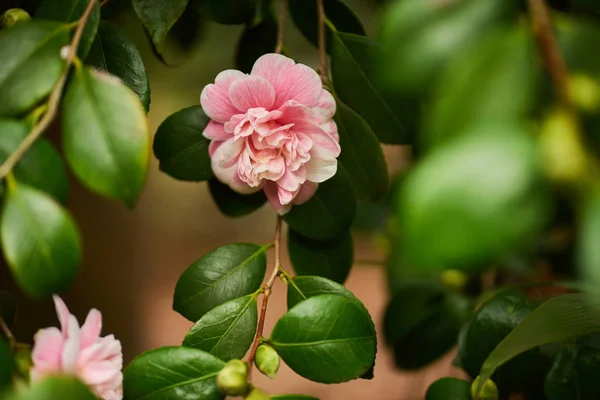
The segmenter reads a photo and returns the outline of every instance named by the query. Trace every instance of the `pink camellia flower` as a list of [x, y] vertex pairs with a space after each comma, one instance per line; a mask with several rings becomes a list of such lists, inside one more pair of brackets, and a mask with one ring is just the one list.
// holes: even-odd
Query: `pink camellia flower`
[[280, 54], [268, 54], [257, 59], [249, 76], [237, 70], [227, 70], [218, 74], [214, 84], [206, 85], [201, 95], [201, 106], [211, 119], [202, 134], [210, 140], [209, 153], [214, 174], [221, 181], [238, 193], [247, 194], [263, 190], [270, 202], [280, 214], [286, 213], [293, 204], [301, 204], [313, 196], [319, 183], [331, 178], [337, 172], [337, 158], [340, 153], [339, 138], [336, 125], [332, 118], [335, 114], [336, 106], [334, 98], [328, 91], [323, 89], [321, 79], [314, 70]]
[[34, 337], [34, 344], [32, 355], [33, 366], [31, 370], [31, 381], [39, 380], [51, 375], [70, 374], [78, 377], [89, 386], [100, 399], [107, 400], [122, 400], [122, 370], [123, 360], [120, 342], [112, 335], [101, 337], [102, 317], [98, 310], [92, 309], [89, 313], [83, 326], [80, 328], [76, 317], [70, 313], [67, 307], [60, 297], [53, 296], [61, 328], [52, 327], [40, 330]]

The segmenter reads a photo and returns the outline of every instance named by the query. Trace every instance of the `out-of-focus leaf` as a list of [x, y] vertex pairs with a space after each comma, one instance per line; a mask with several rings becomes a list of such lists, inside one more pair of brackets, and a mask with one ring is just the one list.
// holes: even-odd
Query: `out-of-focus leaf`
[[247, 25], [238, 42], [235, 59], [235, 63], [238, 69], [246, 73], [250, 73], [255, 62], [262, 55], [274, 52], [277, 38], [278, 26], [272, 14], [268, 14], [258, 25]]
[[7, 292], [0, 290], [0, 316], [4, 321], [7, 327], [11, 328], [14, 323], [16, 319], [17, 313], [17, 302], [15, 298]]
[[548, 400], [596, 399], [600, 397], [600, 383], [595, 373], [600, 367], [600, 350], [589, 346], [567, 345], [563, 349], [556, 357], [553, 365], [546, 378], [544, 388]]
[[211, 20], [221, 24], [240, 24], [251, 21], [254, 15], [257, 0], [196, 0], [196, 3], [200, 11], [206, 15]]
[[425, 400], [471, 400], [471, 385], [469, 382], [453, 377], [445, 377], [439, 379], [431, 384], [428, 389]]
[[15, 369], [15, 365], [11, 349], [9, 345], [6, 341], [2, 335], [0, 335], [0, 394], [9, 387], [12, 382], [12, 375]]
[[177, 21], [181, 16], [186, 8], [189, 0], [172, 0], [165, 2], [162, 0], [132, 0], [133, 7], [138, 16], [147, 29], [157, 52], [162, 53], [167, 35]]
[[1, 398], [4, 400], [56, 400], [58, 396], [62, 400], [96, 400], [97, 398], [90, 390], [88, 386], [78, 379], [73, 377], [61, 376], [55, 376], [46, 378], [14, 393], [9, 393], [6, 398]]
[[240, 194], [235, 192], [226, 185], [213, 178], [208, 182], [211, 195], [220, 211], [225, 215], [229, 217], [236, 218], [247, 215], [255, 211], [264, 205], [267, 200], [263, 191], [261, 191], [247, 195]]

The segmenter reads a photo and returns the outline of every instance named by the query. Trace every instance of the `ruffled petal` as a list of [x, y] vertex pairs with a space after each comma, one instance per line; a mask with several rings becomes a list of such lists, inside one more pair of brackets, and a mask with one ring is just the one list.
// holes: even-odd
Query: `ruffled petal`
[[229, 87], [233, 82], [246, 76], [244, 73], [236, 70], [225, 70], [217, 75], [214, 84], [210, 84], [204, 87], [200, 97], [201, 105], [206, 115], [218, 122], [225, 123], [234, 115], [241, 113], [233, 105], [229, 98]]
[[76, 370], [80, 347], [80, 329], [76, 317], [70, 314], [68, 324], [68, 329], [62, 352], [62, 370], [66, 372], [73, 372]]
[[215, 151], [211, 159], [211, 163], [212, 169], [217, 179], [239, 193], [245, 194], [255, 192], [260, 189], [250, 187], [247, 183], [240, 181], [238, 174], [238, 160], [244, 148], [246, 139], [244, 138], [231, 138], [221, 144]]
[[229, 97], [232, 103], [237, 109], [245, 112], [250, 109], [262, 107], [268, 110], [271, 108], [275, 100], [275, 90], [268, 80], [259, 76], [247, 76], [233, 82], [229, 88]]
[[34, 344], [31, 355], [33, 364], [31, 375], [32, 381], [42, 377], [47, 373], [58, 372], [61, 370], [61, 363], [62, 351], [64, 343], [64, 336], [58, 328], [53, 327], [39, 330], [34, 337]]
[[320, 77], [314, 70], [307, 66], [302, 64], [296, 64], [292, 59], [279, 54], [267, 54], [260, 57], [255, 63], [250, 75], [257, 75], [267, 79], [272, 85], [275, 91], [276, 97], [273, 107], [278, 108], [285, 102], [289, 100], [294, 100], [308, 107], [314, 107], [317, 103], [322, 91], [322, 83]]
[[318, 183], [324, 182], [334, 176], [337, 171], [337, 159], [332, 153], [318, 146], [314, 146], [311, 152], [311, 159], [305, 164], [307, 172], [307, 180]]
[[264, 186], [264, 192], [268, 200], [271, 205], [279, 215], [285, 215], [291, 208], [291, 204], [285, 205], [281, 204], [278, 193], [278, 185], [274, 182], [268, 181]]
[[297, 205], [303, 204], [312, 198], [316, 192], [318, 188], [318, 184], [310, 181], [306, 181], [301, 187], [299, 191], [296, 196], [292, 202], [292, 204]]
[[336, 103], [334, 98], [330, 92], [324, 89], [322, 89], [317, 105], [313, 109], [316, 118], [319, 124], [323, 123], [331, 119], [335, 115], [336, 111]]
[[66, 305], [62, 299], [57, 295], [53, 295], [53, 300], [55, 304], [55, 308], [61, 327], [63, 334], [65, 334], [68, 330], [68, 325], [70, 313]]
[[102, 327], [102, 316], [100, 312], [96, 309], [91, 309], [81, 329], [80, 336], [80, 348], [85, 348], [89, 346], [95, 342], [99, 338]]
[[211, 120], [206, 126], [203, 132], [203, 136], [208, 139], [213, 140], [225, 141], [233, 136], [231, 133], [226, 132], [224, 128], [224, 124]]

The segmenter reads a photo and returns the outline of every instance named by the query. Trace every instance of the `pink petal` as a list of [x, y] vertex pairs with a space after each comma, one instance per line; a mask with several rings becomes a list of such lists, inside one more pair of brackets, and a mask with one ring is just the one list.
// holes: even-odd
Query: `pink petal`
[[97, 385], [114, 379], [116, 374], [117, 375], [121, 373], [119, 368], [115, 366], [113, 362], [107, 361], [103, 361], [90, 364], [86, 366], [81, 370], [80, 370], [79, 374], [83, 381], [89, 385]]
[[341, 151], [341, 147], [338, 142], [331, 136], [321, 129], [317, 128], [312, 130], [308, 133], [304, 132], [309, 136], [313, 143], [313, 149], [317, 148], [321, 150], [323, 154], [327, 153], [329, 157], [336, 158], [340, 155]]
[[80, 367], [84, 366], [90, 363], [111, 359], [115, 359], [122, 364], [122, 347], [120, 341], [116, 340], [113, 335], [109, 335], [100, 339], [92, 345], [81, 350], [78, 361]]
[[302, 204], [311, 199], [316, 192], [318, 188], [318, 184], [310, 181], [306, 181], [301, 187], [298, 193], [291, 204], [298, 205]]
[[307, 172], [307, 180], [318, 183], [324, 182], [334, 176], [337, 171], [337, 161], [336, 157], [332, 155], [332, 153], [316, 145], [315, 145], [311, 151], [311, 159], [305, 164]]
[[32, 351], [32, 363], [33, 361], [32, 377], [41, 377], [48, 372], [57, 372], [61, 370], [61, 356], [64, 343], [64, 336], [58, 328], [52, 327], [38, 331], [34, 337], [34, 345]]
[[232, 135], [226, 132], [224, 128], [224, 124], [211, 120], [204, 129], [203, 134], [204, 137], [211, 140], [216, 140], [223, 141], [228, 139], [232, 137]]
[[322, 130], [332, 137], [336, 142], [339, 142], [340, 138], [339, 137], [338, 128], [335, 121], [332, 119], [320, 125], [319, 126]]
[[92, 309], [88, 314], [85, 322], [81, 328], [80, 345], [81, 348], [85, 348], [89, 346], [95, 342], [99, 338], [102, 326], [102, 316], [100, 312], [96, 309]]
[[264, 185], [264, 192], [269, 202], [279, 215], [285, 215], [291, 209], [291, 205], [282, 205], [279, 199], [278, 192], [278, 187], [276, 183], [269, 181]]
[[[292, 171], [287, 169], [281, 178], [276, 182], [279, 187], [284, 189], [290, 192], [297, 192], [300, 188], [300, 187], [306, 180], [307, 173], [305, 168], [301, 168], [297, 171]], [[286, 202], [281, 204], [288, 204], [291, 200]]]
[[258, 189], [250, 186], [239, 179], [238, 172], [238, 160], [245, 146], [246, 138], [231, 138], [221, 144], [215, 151], [211, 159], [211, 163], [212, 169], [217, 179], [231, 187], [236, 192], [244, 194], [256, 192]]
[[335, 115], [336, 109], [336, 103], [334, 98], [330, 92], [324, 89], [322, 89], [317, 105], [313, 109], [314, 112], [317, 119], [318, 123], [323, 123], [330, 119]]
[[259, 76], [247, 76], [232, 83], [229, 88], [229, 97], [232, 103], [238, 110], [245, 111], [253, 108], [257, 108], [261, 107], [267, 109], [271, 108], [275, 99], [275, 92], [272, 86], [267, 79]]
[[217, 149], [221, 146], [220, 145], [224, 143], [224, 141], [218, 141], [214, 140], [209, 143], [209, 146], [208, 148], [209, 156], [212, 158]]
[[62, 359], [61, 359], [63, 371], [70, 372], [74, 372], [76, 369], [80, 346], [80, 332], [78, 323], [74, 315], [69, 315], [68, 329], [62, 352]]
[[240, 112], [232, 104], [229, 98], [229, 86], [236, 80], [247, 76], [238, 70], [225, 70], [218, 74], [214, 84], [210, 84], [204, 87], [200, 97], [201, 105], [206, 115], [218, 122], [225, 123], [234, 115]]
[[289, 100], [294, 100], [306, 106], [311, 107], [316, 105], [321, 94], [322, 88], [322, 83], [320, 77], [314, 70], [303, 64], [297, 64], [291, 59], [279, 54], [267, 54], [260, 57], [255, 63], [250, 75], [257, 75], [267, 79], [272, 85], [276, 93], [276, 97], [273, 107], [278, 108], [285, 102]]
[[55, 308], [57, 313], [62, 330], [63, 334], [68, 331], [68, 324], [70, 313], [66, 305], [62, 299], [57, 295], [53, 295], [53, 299], [55, 304]]

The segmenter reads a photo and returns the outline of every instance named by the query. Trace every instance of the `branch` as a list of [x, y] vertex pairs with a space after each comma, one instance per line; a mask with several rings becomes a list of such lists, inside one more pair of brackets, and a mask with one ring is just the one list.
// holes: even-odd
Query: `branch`
[[287, 0], [280, 0], [279, 5], [279, 10], [278, 29], [277, 40], [276, 44], [275, 53], [281, 54], [284, 44], [284, 39], [286, 19], [287, 4]]
[[260, 314], [258, 322], [256, 334], [250, 350], [248, 361], [249, 366], [248, 377], [250, 381], [253, 368], [253, 364], [257, 349], [260, 344], [263, 334], [268, 302], [274, 282], [277, 277], [281, 272], [280, 252], [281, 242], [281, 238], [282, 218], [278, 214], [275, 231], [274, 246], [275, 257], [274, 268], [269, 279], [263, 288], [263, 296]]
[[528, 0], [529, 8], [534, 32], [540, 52], [544, 60], [547, 69], [551, 77], [555, 90], [561, 101], [568, 105], [570, 104], [568, 89], [568, 74], [565, 62], [560, 51], [551, 25], [548, 8], [545, 0]]
[[47, 111], [19, 146], [5, 161], [0, 167], [0, 179], [4, 179], [27, 151], [49, 126], [56, 116], [63, 90], [65, 86], [70, 69], [76, 57], [77, 50], [82, 37], [83, 31], [91, 13], [98, 0], [91, 0], [78, 23], [77, 27], [69, 48], [69, 52], [66, 57], [64, 70], [49, 97], [47, 104]]
[[9, 343], [12, 347], [16, 342], [14, 337], [12, 333], [5, 322], [2, 316], [0, 316], [0, 330], [6, 338]]
[[325, 13], [323, 0], [317, 0], [318, 24], [318, 40], [319, 56], [321, 77], [324, 82], [328, 82], [328, 68], [326, 47], [325, 22]]

